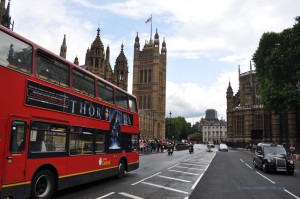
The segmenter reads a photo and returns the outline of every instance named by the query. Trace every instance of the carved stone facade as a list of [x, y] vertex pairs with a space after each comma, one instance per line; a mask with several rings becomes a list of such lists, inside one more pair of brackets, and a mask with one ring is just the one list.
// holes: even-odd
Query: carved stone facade
[[268, 142], [294, 144], [295, 145], [300, 142], [300, 111], [288, 111], [278, 114], [266, 110], [260, 102], [259, 87], [260, 85], [257, 78], [255, 69], [253, 71], [250, 62], [250, 71], [241, 74], [239, 69], [239, 91], [234, 95], [230, 82], [226, 92], [227, 104], [227, 141], [231, 142], [248, 143]]
[[[104, 46], [101, 40], [100, 35], [100, 29], [98, 28], [96, 37], [92, 44], [90, 48], [87, 49], [85, 60], [85, 65], [81, 66], [82, 67], [102, 78], [108, 81], [126, 91], [128, 90], [128, 62], [126, 57], [124, 53], [124, 46], [122, 43], [120, 53], [117, 58], [115, 64], [113, 71], [110, 62], [110, 49], [107, 45], [106, 52], [104, 52]], [[66, 58], [67, 49], [66, 42], [66, 37], [64, 34], [64, 38], [62, 43], [60, 52], [60, 56]], [[80, 65], [77, 56], [74, 61], [75, 64]]]
[[137, 96], [139, 109], [140, 119], [140, 125], [141, 139], [165, 139], [165, 127], [166, 93], [166, 75], [167, 53], [166, 44], [164, 40], [162, 43], [161, 53], [160, 50], [159, 36], [156, 29], [156, 33], [154, 37], [154, 42], [151, 38], [148, 43], [146, 42], [141, 52], [138, 34], [135, 39], [134, 48], [133, 82], [133, 95]]

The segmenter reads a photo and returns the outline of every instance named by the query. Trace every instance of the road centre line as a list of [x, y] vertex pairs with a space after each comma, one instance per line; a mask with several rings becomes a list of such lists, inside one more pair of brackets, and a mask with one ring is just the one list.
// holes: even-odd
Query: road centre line
[[201, 179], [203, 175], [203, 172], [196, 181], [191, 188], [192, 189], [194, 189]]
[[249, 165], [246, 163], [244, 164], [247, 166], [252, 170], [253, 168]]
[[244, 162], [241, 158], [240, 161], [244, 163]]
[[186, 165], [195, 166], [202, 167], [207, 165], [205, 164], [196, 164], [184, 163], [180, 163]]
[[203, 169], [193, 168], [180, 166], [175, 166], [179, 168], [184, 168], [198, 170], [205, 170]]
[[181, 173], [192, 175], [201, 175], [199, 174], [193, 173], [180, 171], [176, 170], [168, 170], [171, 171]]
[[172, 169], [172, 168], [177, 166], [178, 165], [180, 164], [177, 164], [167, 169]]
[[136, 196], [126, 193], [123, 192], [119, 192], [119, 194], [133, 199], [143, 199], [143, 198]]
[[158, 175], [158, 177], [169, 179], [177, 181], [186, 182], [192, 182], [190, 181], [181, 179], [169, 177], [167, 176]]
[[162, 172], [159, 172], [153, 175], [143, 179], [135, 183], [134, 183], [130, 185], [135, 185], [144, 181], [157, 175], [161, 173]]
[[143, 184], [147, 184], [148, 185], [157, 187], [172, 191], [178, 192], [181, 193], [188, 194], [190, 193], [181, 190], [175, 189], [168, 187], [163, 186], [151, 183], [146, 182], [142, 182]]
[[260, 173], [256, 171], [256, 173], [257, 173], [263, 177], [268, 180], [272, 183], [274, 184], [276, 183], [265, 176]]
[[95, 199], [102, 199], [111, 195], [115, 193], [116, 192], [112, 192], [110, 193], [97, 198]]
[[300, 199], [299, 197], [295, 195], [288, 191], [288, 190], [285, 189], [283, 190], [292, 196], [297, 199]]

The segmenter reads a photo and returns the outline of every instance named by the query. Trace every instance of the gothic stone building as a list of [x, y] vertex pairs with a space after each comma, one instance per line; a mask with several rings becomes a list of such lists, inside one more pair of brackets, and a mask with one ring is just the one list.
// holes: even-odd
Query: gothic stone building
[[227, 138], [228, 142], [238, 144], [242, 146], [250, 143], [267, 142], [292, 144], [296, 145], [300, 140], [300, 112], [288, 111], [278, 114], [266, 110], [260, 102], [259, 97], [259, 83], [256, 75], [256, 71], [252, 70], [251, 61], [250, 64], [250, 71], [241, 74], [239, 69], [239, 91], [234, 95], [230, 82], [226, 92], [227, 104]]
[[167, 53], [166, 44], [164, 40], [162, 43], [161, 53], [160, 48], [159, 36], [156, 29], [156, 33], [154, 37], [154, 41], [150, 38], [150, 42], [146, 42], [141, 52], [140, 49], [139, 37], [137, 33], [137, 35], [135, 39], [134, 48], [133, 82], [133, 95], [137, 96], [139, 109], [140, 119], [140, 125], [141, 139], [165, 139], [165, 122], [166, 88], [166, 71]]
[[[81, 66], [91, 72], [123, 89], [123, 90], [127, 91], [128, 87], [128, 62], [126, 57], [124, 53], [124, 46], [122, 43], [120, 53], [117, 58], [115, 64], [113, 71], [110, 62], [110, 49], [108, 45], [105, 52], [104, 50], [104, 46], [101, 40], [100, 35], [100, 28], [97, 29], [97, 34], [95, 39], [91, 45], [91, 47], [87, 49], [85, 60], [85, 65]], [[61, 46], [60, 53], [60, 57], [66, 58], [67, 48], [66, 41], [66, 37], [64, 34], [64, 38]], [[77, 56], [74, 61], [75, 64], [80, 65]]]
[[10, 0], [9, 1], [6, 8], [5, 7], [5, 0], [1, 0], [0, 3], [0, 24], [10, 29], [13, 29], [13, 23], [11, 23], [10, 10]]

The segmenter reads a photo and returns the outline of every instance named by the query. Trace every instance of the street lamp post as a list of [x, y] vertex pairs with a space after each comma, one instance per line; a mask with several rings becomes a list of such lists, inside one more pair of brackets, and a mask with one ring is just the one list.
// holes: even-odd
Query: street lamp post
[[171, 130], [172, 132], [172, 128], [171, 117], [172, 113], [171, 110], [169, 114], [170, 116], [170, 124], [168, 125], [170, 125], [169, 129], [170, 133], [170, 135], [172, 135]]

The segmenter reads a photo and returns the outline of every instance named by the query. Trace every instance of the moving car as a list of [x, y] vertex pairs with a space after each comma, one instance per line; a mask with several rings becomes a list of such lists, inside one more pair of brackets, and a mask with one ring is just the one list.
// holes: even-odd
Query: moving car
[[226, 144], [222, 143], [219, 145], [218, 151], [223, 151], [228, 152], [228, 146]]
[[215, 147], [213, 142], [209, 141], [211, 142], [208, 142], [207, 147], [207, 148], [211, 147], [209, 148], [214, 148]]
[[268, 143], [259, 143], [257, 146], [256, 150], [254, 155], [253, 164], [255, 168], [261, 168], [264, 172], [273, 171], [280, 171], [285, 172], [291, 175], [293, 175], [295, 166], [291, 156], [286, 152], [285, 148], [281, 145], [272, 144]]

